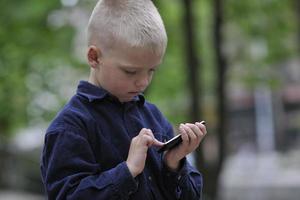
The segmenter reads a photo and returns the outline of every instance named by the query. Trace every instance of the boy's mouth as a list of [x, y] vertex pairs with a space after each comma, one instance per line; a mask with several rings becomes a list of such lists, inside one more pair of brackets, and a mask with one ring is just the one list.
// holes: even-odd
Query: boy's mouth
[[135, 92], [129, 92], [129, 94], [133, 95], [137, 95], [141, 93], [142, 92], [137, 92], [139, 91]]

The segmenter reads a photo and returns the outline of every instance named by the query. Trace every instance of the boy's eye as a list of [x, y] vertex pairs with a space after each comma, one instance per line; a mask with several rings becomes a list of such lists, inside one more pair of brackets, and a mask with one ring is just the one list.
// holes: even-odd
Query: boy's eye
[[153, 74], [155, 71], [155, 69], [150, 69], [149, 72], [151, 74]]
[[124, 70], [125, 73], [131, 75], [137, 74], [136, 73], [136, 71]]

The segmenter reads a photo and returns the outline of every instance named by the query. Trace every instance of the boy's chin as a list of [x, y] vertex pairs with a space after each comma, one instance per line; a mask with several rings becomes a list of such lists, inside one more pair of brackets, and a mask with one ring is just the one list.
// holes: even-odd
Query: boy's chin
[[118, 98], [121, 103], [129, 102], [129, 101], [133, 100], [134, 97], [124, 97], [122, 98]]

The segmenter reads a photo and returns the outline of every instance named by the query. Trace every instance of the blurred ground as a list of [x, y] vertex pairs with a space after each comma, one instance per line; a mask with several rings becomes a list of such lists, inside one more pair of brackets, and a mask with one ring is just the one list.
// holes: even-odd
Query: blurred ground
[[227, 158], [221, 178], [220, 191], [220, 200], [284, 200], [282, 199], [291, 200], [298, 200], [300, 196], [300, 150], [292, 150], [283, 154], [274, 152], [258, 153], [247, 149], [243, 149], [236, 154]]

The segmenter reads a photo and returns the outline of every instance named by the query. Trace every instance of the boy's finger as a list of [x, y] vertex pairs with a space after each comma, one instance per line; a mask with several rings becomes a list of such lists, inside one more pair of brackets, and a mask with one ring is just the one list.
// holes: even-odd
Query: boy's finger
[[145, 129], [147, 130], [144, 132], [144, 134], [149, 136], [154, 139], [152, 140], [156, 139], [155, 138], [151, 130], [152, 129]]
[[205, 123], [204, 121], [200, 122], [197, 122], [195, 123], [203, 133], [205, 135], [207, 132], [206, 128]]
[[151, 132], [151, 130], [146, 128], [142, 128], [140, 132], [144, 134], [147, 134]]
[[164, 145], [165, 144], [157, 140], [154, 136], [153, 131], [152, 133], [151, 129], [146, 129], [143, 133], [149, 137], [151, 138], [151, 145], [158, 146], [159, 147]]
[[158, 140], [154, 138], [153, 143], [154, 146], [160, 147], [164, 145], [164, 143], [163, 143]]
[[197, 139], [197, 135], [194, 131], [187, 122], [184, 127], [186, 131], [189, 138], [189, 143], [190, 143], [196, 140]]
[[202, 136], [204, 133], [202, 133], [201, 129], [195, 124], [187, 123], [186, 125], [192, 130], [194, 134], [197, 138], [193, 138], [196, 139]]
[[185, 125], [183, 124], [181, 124], [179, 128], [179, 129], [181, 133], [181, 137], [183, 141], [184, 144], [188, 144], [189, 142], [189, 138], [187, 132], [185, 128]]
[[153, 142], [153, 138], [150, 136], [146, 134], [142, 134], [144, 135], [141, 135], [141, 139], [143, 140], [141, 140], [143, 144], [147, 145], [148, 147], [152, 146]]

